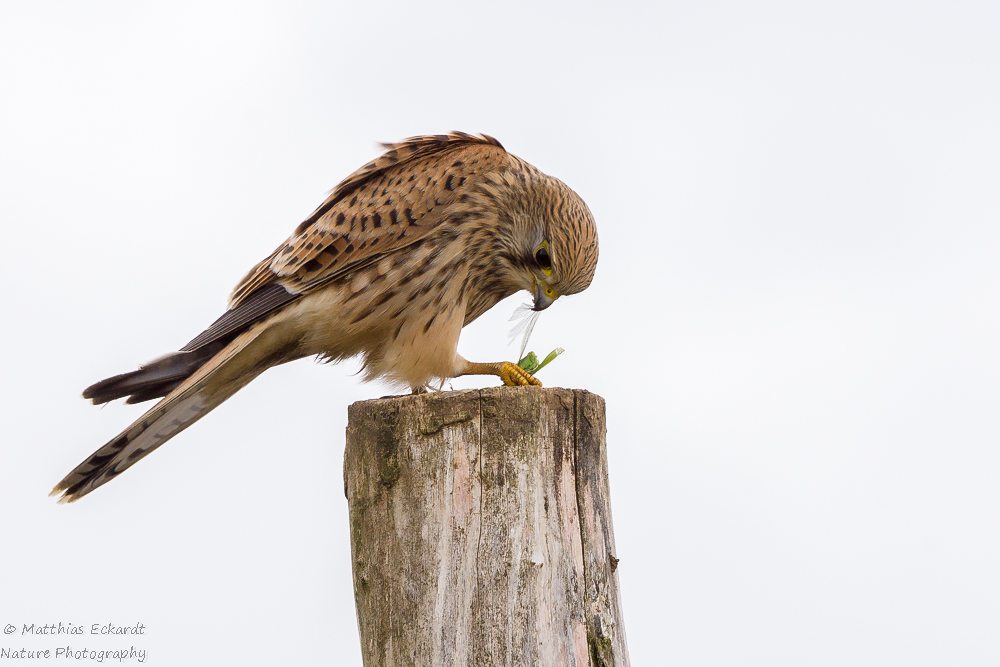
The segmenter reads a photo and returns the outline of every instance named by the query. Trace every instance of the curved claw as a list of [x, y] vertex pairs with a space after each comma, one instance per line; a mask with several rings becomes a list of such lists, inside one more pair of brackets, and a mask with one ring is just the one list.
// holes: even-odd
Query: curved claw
[[528, 386], [532, 385], [542, 387], [542, 382], [516, 364], [507, 361], [498, 363], [498, 374], [506, 386]]
[[515, 363], [506, 361], [495, 363], [487, 363], [465, 362], [461, 375], [494, 375], [499, 376], [506, 386], [543, 386], [540, 381]]

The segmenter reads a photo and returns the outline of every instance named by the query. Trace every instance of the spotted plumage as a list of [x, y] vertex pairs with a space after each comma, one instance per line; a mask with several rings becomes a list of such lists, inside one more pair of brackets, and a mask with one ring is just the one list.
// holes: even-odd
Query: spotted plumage
[[584, 202], [567, 186], [512, 155], [490, 137], [455, 132], [447, 135], [424, 136], [385, 146], [387, 151], [340, 183], [327, 198], [272, 254], [255, 266], [235, 287], [226, 313], [184, 347], [140, 369], [104, 380], [86, 389], [83, 395], [98, 404], [126, 396], [129, 403], [164, 397], [140, 419], [77, 467], [53, 489], [66, 501], [73, 501], [113, 478], [211, 410], [269, 367], [309, 355], [334, 361], [361, 354], [366, 379], [379, 378], [417, 390], [447, 378], [467, 374], [495, 374], [509, 384], [541, 384], [511, 363], [484, 364], [465, 361], [456, 351], [460, 330], [502, 299], [522, 289], [533, 292], [536, 310], [543, 309], [559, 296], [583, 291], [592, 281], [598, 255], [596, 225]]

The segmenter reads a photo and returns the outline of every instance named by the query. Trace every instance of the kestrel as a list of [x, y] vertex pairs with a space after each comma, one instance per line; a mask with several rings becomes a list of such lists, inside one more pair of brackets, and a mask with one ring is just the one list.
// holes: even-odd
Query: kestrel
[[542, 384], [512, 362], [473, 363], [456, 353], [461, 329], [506, 297], [523, 289], [533, 293], [535, 311], [544, 309], [560, 296], [581, 292], [591, 283], [599, 254], [594, 218], [581, 198], [563, 183], [509, 153], [492, 137], [455, 132], [445, 135], [415, 137], [386, 147], [386, 152], [342, 181], [322, 204], [272, 254], [252, 268], [234, 290], [224, 315], [185, 346], [132, 372], [108, 378], [87, 388], [82, 395], [98, 405], [125, 396], [127, 404], [163, 398], [139, 419], [69, 473], [52, 491], [70, 503], [104, 484], [212, 410], [269, 367], [314, 354], [327, 361], [362, 355], [365, 380], [380, 378], [421, 391], [434, 382], [463, 375], [492, 373], [511, 385]]

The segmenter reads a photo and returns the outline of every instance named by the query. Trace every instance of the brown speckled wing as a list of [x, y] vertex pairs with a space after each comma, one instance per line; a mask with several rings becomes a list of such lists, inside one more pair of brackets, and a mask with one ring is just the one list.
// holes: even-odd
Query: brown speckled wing
[[387, 152], [354, 173], [338, 185], [323, 204], [306, 220], [298, 226], [289, 240], [254, 268], [235, 289], [229, 306], [232, 310], [263, 286], [277, 282], [294, 294], [307, 293], [347, 272], [363, 266], [426, 236], [471, 186], [471, 182], [477, 175], [503, 168], [510, 158], [497, 141], [489, 137], [455, 132], [446, 135], [422, 136], [386, 146]]

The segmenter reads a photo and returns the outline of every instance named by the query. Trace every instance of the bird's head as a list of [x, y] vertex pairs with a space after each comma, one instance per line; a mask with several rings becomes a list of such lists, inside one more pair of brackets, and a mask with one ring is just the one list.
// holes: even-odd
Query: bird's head
[[505, 220], [508, 233], [503, 259], [505, 278], [516, 290], [525, 289], [533, 295], [535, 312], [543, 310], [561, 296], [581, 292], [589, 286], [594, 276], [598, 257], [598, 240], [595, 222], [587, 206], [575, 192], [559, 180], [537, 172], [524, 179], [509, 183]]

